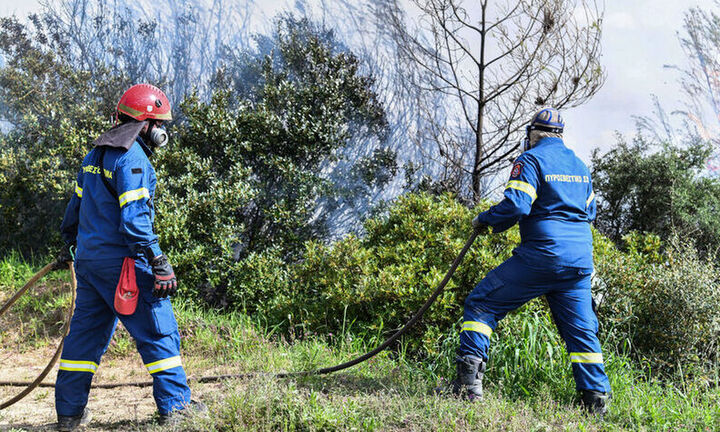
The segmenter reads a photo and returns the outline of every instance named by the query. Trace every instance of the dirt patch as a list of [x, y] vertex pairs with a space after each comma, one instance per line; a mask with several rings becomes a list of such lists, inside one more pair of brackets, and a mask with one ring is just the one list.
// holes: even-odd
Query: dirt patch
[[[123, 387], [114, 389], [101, 389], [95, 388], [91, 390], [88, 406], [92, 413], [93, 419], [86, 431], [132, 431], [152, 429], [163, 430], [155, 424], [156, 407], [152, 395], [152, 387]], [[0, 431], [18, 430], [41, 431], [54, 430], [56, 419], [53, 388], [38, 388], [20, 402], [0, 412]], [[0, 381], [31, 381], [42, 371], [54, 352], [54, 345], [21, 353], [12, 353], [5, 349], [0, 350]], [[93, 383], [110, 383], [132, 381], [149, 381], [150, 377], [143, 365], [139, 354], [133, 353], [125, 357], [104, 359], [94, 379]], [[220, 384], [207, 384], [191, 383], [194, 398], [199, 398], [220, 388]], [[0, 401], [5, 401], [23, 390], [18, 387], [0, 387]], [[185, 358], [186, 370], [192, 375], [196, 360]], [[44, 382], [54, 383], [58, 368], [57, 364]]]

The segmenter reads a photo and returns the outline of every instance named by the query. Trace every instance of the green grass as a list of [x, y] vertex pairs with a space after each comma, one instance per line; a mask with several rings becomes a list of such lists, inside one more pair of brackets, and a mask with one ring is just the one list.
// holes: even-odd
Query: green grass
[[[564, 431], [720, 431], [720, 389], [706, 380], [689, 381], [679, 377], [672, 384], [654, 380], [631, 364], [625, 357], [606, 352], [606, 364], [614, 392], [611, 412], [604, 421], [585, 415], [577, 406], [570, 365], [561, 347], [558, 353], [548, 351], [548, 344], [555, 344], [555, 334], [531, 329], [533, 323], [540, 325], [547, 318], [538, 312], [536, 320], [522, 326], [524, 339], [512, 341], [493, 339], [494, 345], [486, 383], [487, 397], [482, 403], [474, 404], [428, 394], [433, 387], [451, 378], [450, 366], [440, 365], [441, 359], [451, 366], [454, 347], [451, 337], [444, 355], [415, 361], [401, 349], [384, 353], [354, 368], [328, 376], [278, 380], [264, 375], [242, 380], [228, 381], [209, 401], [213, 415], [208, 419], [197, 419], [184, 426], [189, 430], [249, 431], [254, 430], [413, 430]], [[220, 364], [234, 371], [256, 371], [269, 372], [305, 370], [339, 363], [371, 349], [376, 341], [344, 334], [331, 339], [315, 335], [305, 340], [288, 340], [270, 335], [271, 329], [245, 316], [206, 311], [178, 302], [176, 308], [179, 322], [185, 333], [183, 344], [185, 355], [193, 357], [208, 353], [208, 366]], [[556, 358], [553, 363], [542, 364], [542, 358]], [[514, 388], [511, 383], [523, 383], [524, 389]], [[518, 369], [508, 371], [514, 363]], [[516, 364], [518, 358], [526, 359]]]
[[[51, 272], [25, 293], [13, 306], [6, 315], [0, 318], [0, 327], [13, 327], [12, 338], [0, 331], [0, 346], [7, 344], [17, 345], [21, 348], [31, 348], [45, 344], [47, 338], [57, 336], [61, 331], [71, 300], [69, 285], [70, 276], [68, 272]], [[4, 303], [51, 259], [40, 258], [28, 262], [22, 259], [16, 254], [12, 254], [0, 260], [0, 303]]]
[[[494, 431], [720, 431], [720, 392], [716, 376], [692, 379], [678, 375], [674, 380], [658, 381], [624, 357], [606, 350], [606, 365], [614, 392], [610, 414], [603, 420], [587, 416], [577, 408], [570, 366], [557, 334], [548, 323], [549, 318], [540, 305], [532, 303], [528, 308], [507, 318], [503, 327], [494, 335], [484, 401], [474, 404], [429, 394], [433, 387], [451, 379], [456, 335], [452, 330], [435, 355], [413, 358], [401, 345], [351, 369], [327, 376], [296, 379], [276, 379], [264, 373], [247, 379], [227, 381], [205, 398], [211, 409], [211, 417], [190, 419], [180, 430], [258, 431], [403, 430], [422, 431], [483, 430]], [[275, 333], [273, 326], [259, 318], [202, 309], [184, 300], [175, 300], [175, 308], [183, 339], [183, 351], [190, 375], [240, 372], [272, 372], [305, 370], [339, 363], [371, 349], [378, 341], [378, 334], [362, 335], [347, 329], [340, 335], [313, 335], [301, 340]], [[38, 268], [11, 257], [1, 261], [0, 298], [21, 285]], [[51, 300], [65, 276], [55, 274], [46, 282], [48, 293], [18, 306], [21, 316], [64, 307], [63, 300]], [[107, 356], [122, 357], [135, 350], [128, 334], [119, 331]], [[42, 341], [46, 334], [34, 332], [25, 340]], [[146, 425], [149, 430], [162, 430], [158, 426]]]

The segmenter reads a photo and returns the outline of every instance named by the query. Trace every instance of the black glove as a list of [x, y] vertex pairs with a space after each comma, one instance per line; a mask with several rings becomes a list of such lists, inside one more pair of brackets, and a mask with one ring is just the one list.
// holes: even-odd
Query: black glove
[[69, 269], [69, 264], [67, 263], [74, 261], [74, 257], [76, 248], [75, 242], [64, 245], [53, 264], [52, 270], [58, 270]]
[[152, 260], [152, 271], [155, 278], [153, 293], [154, 297], [162, 298], [174, 295], [177, 290], [177, 281], [172, 267], [164, 255], [159, 255]]
[[484, 223], [479, 220], [479, 215], [472, 220], [472, 224], [474, 231], [480, 235], [485, 235], [489, 233], [490, 229], [489, 225], [488, 225]]

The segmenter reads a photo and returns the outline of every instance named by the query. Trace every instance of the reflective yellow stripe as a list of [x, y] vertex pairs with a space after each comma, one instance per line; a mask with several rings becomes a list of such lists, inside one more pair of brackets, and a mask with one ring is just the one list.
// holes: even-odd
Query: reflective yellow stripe
[[533, 186], [528, 183], [516, 180], [512, 180], [508, 182], [507, 188], [515, 189], [523, 192], [527, 194], [531, 197], [532, 201], [536, 200], [537, 196], [536, 190]]
[[82, 198], [83, 193], [83, 189], [78, 186], [80, 185], [76, 185], [75, 190], [75, 192], [79, 198]]
[[128, 191], [119, 196], [120, 207], [122, 207], [128, 203], [134, 201], [139, 200], [143, 198], [150, 198], [149, 192], [147, 188], [139, 188], [139, 189]]
[[589, 206], [589, 205], [595, 197], [594, 191], [591, 191], [591, 193], [589, 197], [586, 202], [586, 207]]
[[79, 361], [60, 359], [59, 368], [61, 370], [69, 371], [74, 372], [89, 372], [94, 374], [97, 371], [98, 365], [97, 363], [90, 361]]
[[467, 321], [463, 323], [461, 333], [464, 331], [472, 331], [479, 332], [486, 335], [486, 336], [490, 337], [492, 333], [492, 329], [487, 325], [483, 323], [474, 321]]
[[181, 359], [180, 355], [173, 357], [161, 360], [151, 363], [145, 365], [149, 373], [152, 374], [158, 372], [176, 367], [182, 366]]
[[[127, 106], [128, 105], [120, 104], [118, 106], [118, 110], [123, 111], [128, 114], [135, 117], [141, 116], [144, 112], [136, 110]], [[173, 120], [170, 112], [163, 114], [156, 114], [150, 116], [155, 119], [164, 120]]]
[[139, 116], [143, 114], [143, 112], [134, 109], [127, 106], [123, 104], [118, 104], [118, 110], [123, 110], [128, 114], [132, 116]]
[[172, 120], [172, 116], [170, 112], [163, 114], [158, 114], [156, 113], [153, 118], [160, 120]]
[[576, 353], [570, 353], [570, 358], [572, 363], [598, 363], [603, 364], [603, 358], [602, 353], [580, 353], [574, 352]]

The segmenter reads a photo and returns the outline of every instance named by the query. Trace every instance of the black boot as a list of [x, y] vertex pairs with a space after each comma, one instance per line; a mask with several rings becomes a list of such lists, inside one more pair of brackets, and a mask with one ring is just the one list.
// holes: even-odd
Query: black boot
[[474, 401], [481, 400], [483, 395], [482, 381], [486, 366], [486, 362], [481, 358], [470, 355], [456, 357], [457, 375], [455, 380], [451, 383], [452, 387], [452, 393], [458, 396], [466, 397], [469, 401]]
[[589, 390], [582, 390], [581, 406], [591, 414], [594, 414], [602, 417], [607, 413], [609, 402], [609, 395], [606, 393]]
[[74, 416], [62, 416], [58, 415], [58, 419], [57, 428], [58, 431], [68, 432], [76, 430], [78, 427], [86, 425], [90, 422], [91, 418], [92, 417], [88, 408], [86, 407], [80, 415]]

